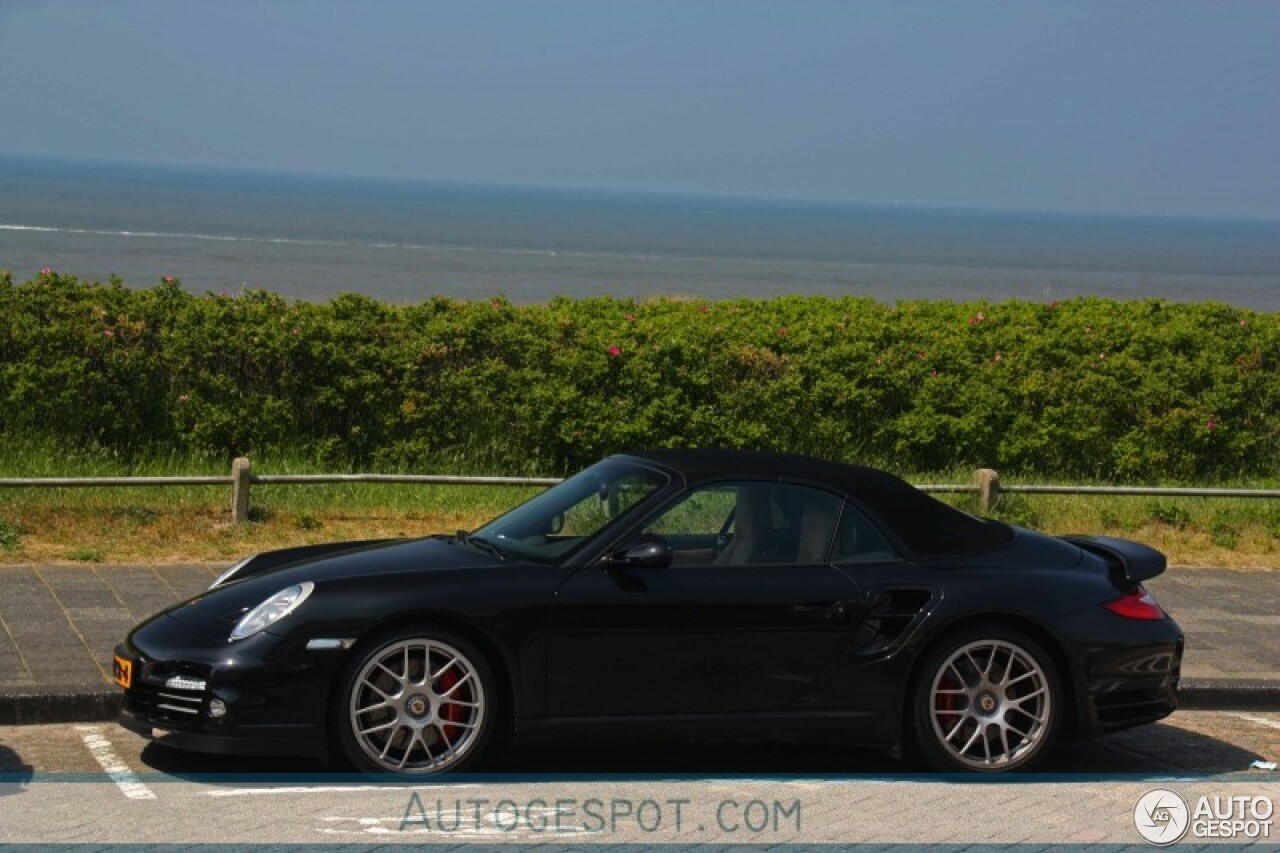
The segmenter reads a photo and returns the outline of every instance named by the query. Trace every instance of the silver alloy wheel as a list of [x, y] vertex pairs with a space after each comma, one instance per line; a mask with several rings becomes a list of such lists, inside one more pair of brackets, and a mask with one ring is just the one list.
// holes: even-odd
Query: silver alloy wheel
[[349, 702], [349, 725], [362, 751], [379, 767], [388, 772], [422, 774], [444, 771], [461, 760], [474, 746], [485, 718], [486, 702], [483, 684], [475, 665], [454, 647], [437, 640], [423, 638], [396, 641], [371, 656], [356, 677]]
[[930, 693], [930, 718], [939, 743], [957, 762], [979, 770], [1005, 768], [1019, 764], [1034, 754], [1048, 732], [1054, 708], [1045, 672], [1033, 656], [1016, 644], [1002, 640], [980, 640], [960, 647], [940, 666], [932, 682]]

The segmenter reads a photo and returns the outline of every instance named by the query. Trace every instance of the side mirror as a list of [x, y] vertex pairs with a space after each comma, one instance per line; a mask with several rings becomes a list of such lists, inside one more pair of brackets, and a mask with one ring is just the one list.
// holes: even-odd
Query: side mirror
[[611, 568], [641, 567], [652, 568], [665, 568], [671, 565], [673, 557], [671, 547], [664, 542], [646, 541], [608, 555], [603, 562], [605, 566]]

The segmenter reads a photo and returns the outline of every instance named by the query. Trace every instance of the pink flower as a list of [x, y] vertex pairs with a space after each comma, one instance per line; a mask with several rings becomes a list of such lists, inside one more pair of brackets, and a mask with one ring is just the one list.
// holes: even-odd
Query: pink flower
[[177, 399], [182, 402], [187, 402], [190, 398], [188, 394], [180, 394]]
[[700, 305], [699, 309], [701, 313], [707, 313], [709, 309], [707, 305], [704, 303]]
[[104, 336], [111, 337], [115, 336], [114, 335], [114, 331], [109, 329], [103, 331]]
[[618, 357], [621, 353], [621, 349], [616, 345], [609, 347], [607, 352], [610, 357]]
[[1248, 322], [1247, 320], [1243, 318], [1239, 320], [1239, 326], [1242, 327], [1246, 327], [1248, 326]]
[[788, 332], [786, 328], [784, 327], [778, 329], [778, 335], [783, 336], [787, 336]]
[[162, 280], [166, 283], [173, 283], [175, 279], [171, 276], [166, 275]]
[[1217, 423], [1211, 419], [1207, 421], [1206, 429], [1211, 431], [1217, 427]]
[[297, 335], [301, 334], [300, 333], [300, 328], [296, 327], [295, 326], [292, 330], [292, 334]]
[[923, 351], [919, 351], [917, 354], [917, 358], [920, 360], [923, 360], [927, 358], [927, 354]]
[[41, 274], [47, 276], [51, 274], [51, 269], [47, 267], [41, 270]]
[[636, 318], [634, 314], [627, 314], [625, 318], [627, 322], [635, 322]]

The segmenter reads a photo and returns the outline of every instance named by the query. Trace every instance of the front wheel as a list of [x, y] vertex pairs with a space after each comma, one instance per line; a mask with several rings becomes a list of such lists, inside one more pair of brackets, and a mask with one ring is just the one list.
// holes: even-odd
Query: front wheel
[[496, 693], [490, 668], [482, 655], [464, 638], [440, 629], [413, 629], [387, 634], [368, 644], [365, 654], [354, 657], [346, 671], [338, 710], [339, 738], [344, 754], [357, 767], [365, 772], [421, 775], [460, 770], [478, 757], [494, 728]]
[[965, 629], [945, 639], [924, 661], [915, 686], [912, 711], [916, 747], [937, 768], [951, 771], [1006, 772], [1027, 769], [1049, 752], [1065, 710], [1059, 676], [1050, 655], [1028, 635], [1011, 628], [992, 625]]

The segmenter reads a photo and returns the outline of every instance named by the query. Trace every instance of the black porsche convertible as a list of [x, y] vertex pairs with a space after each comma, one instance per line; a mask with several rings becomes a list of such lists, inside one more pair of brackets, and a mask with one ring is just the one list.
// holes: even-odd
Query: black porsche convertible
[[896, 750], [909, 746], [942, 769], [991, 772], [1029, 769], [1062, 735], [1084, 736], [1154, 721], [1174, 711], [1183, 645], [1182, 632], [1140, 584], [1164, 570], [1164, 556], [1134, 542], [1102, 537], [1051, 537], [964, 514], [880, 470], [789, 455], [720, 450], [661, 450], [608, 457], [475, 531], [410, 540], [350, 542], [261, 553], [231, 566], [205, 593], [142, 622], [116, 650], [115, 675], [125, 692], [122, 724], [161, 743], [198, 751], [325, 757], [337, 751], [363, 771], [412, 775], [461, 770], [497, 741], [566, 737], [779, 740], [851, 743]]

